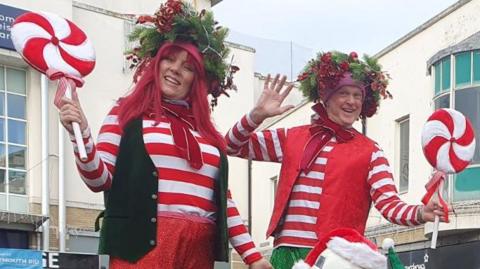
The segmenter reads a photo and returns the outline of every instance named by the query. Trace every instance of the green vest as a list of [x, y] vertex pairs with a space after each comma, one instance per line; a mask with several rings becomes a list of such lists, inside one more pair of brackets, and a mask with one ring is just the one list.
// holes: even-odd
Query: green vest
[[[138, 119], [127, 124], [122, 135], [111, 188], [104, 192], [105, 204], [105, 209], [97, 218], [94, 229], [99, 230], [99, 219], [103, 217], [100, 233], [99, 253], [108, 255], [132, 262], [137, 261], [155, 247], [157, 230], [157, 202], [158, 180], [157, 170], [146, 150], [143, 140], [142, 120]], [[229, 256], [228, 249], [227, 214], [228, 162], [224, 154], [221, 154], [221, 160], [218, 177], [215, 186], [215, 200], [217, 207], [215, 257], [217, 261], [228, 261]]]

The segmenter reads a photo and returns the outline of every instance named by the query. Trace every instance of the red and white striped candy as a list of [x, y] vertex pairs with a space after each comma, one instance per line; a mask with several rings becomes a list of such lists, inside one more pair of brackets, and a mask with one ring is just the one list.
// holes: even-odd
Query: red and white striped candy
[[44, 12], [28, 12], [17, 17], [11, 29], [11, 34], [13, 43], [16, 49], [29, 64], [40, 72], [45, 73], [50, 69], [59, 70], [66, 74], [76, 77], [81, 78], [89, 74], [93, 69], [95, 65], [95, 52], [92, 44], [83, 31], [70, 21], [55, 14]]
[[432, 114], [428, 119], [422, 130], [422, 146], [426, 158], [433, 167], [440, 171], [447, 173], [457, 173], [466, 168], [474, 156], [475, 148], [475, 135], [470, 121], [461, 113], [452, 109], [439, 109]]

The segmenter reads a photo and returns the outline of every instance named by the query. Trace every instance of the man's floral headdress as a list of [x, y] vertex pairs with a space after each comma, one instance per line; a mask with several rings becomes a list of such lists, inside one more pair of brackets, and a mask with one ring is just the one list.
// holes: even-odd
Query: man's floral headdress
[[136, 28], [129, 37], [131, 41], [138, 41], [140, 45], [127, 52], [127, 59], [132, 62], [130, 68], [137, 68], [134, 77], [135, 83], [142, 74], [143, 69], [156, 54], [161, 46], [167, 41], [174, 42], [187, 42], [195, 45], [203, 56], [203, 60], [209, 87], [209, 92], [213, 97], [212, 106], [217, 105], [217, 98], [223, 94], [230, 96], [226, 92], [227, 89], [237, 89], [233, 83], [233, 74], [240, 69], [225, 62], [229, 52], [229, 48], [225, 46], [224, 41], [228, 33], [228, 29], [217, 25], [212, 12], [204, 10], [198, 12], [190, 5], [178, 0], [168, 0], [166, 3], [162, 4], [153, 16], [146, 15], [138, 17], [136, 24], [141, 24], [141, 26]]
[[297, 80], [300, 81], [300, 88], [304, 95], [314, 102], [321, 101], [325, 102], [333, 92], [338, 89], [339, 82], [343, 81], [348, 78], [359, 83], [364, 93], [363, 107], [360, 116], [364, 118], [373, 116], [376, 112], [382, 98], [393, 97], [386, 89], [389, 77], [381, 68], [376, 59], [364, 55], [363, 60], [358, 59], [357, 53], [353, 52], [349, 54], [333, 51], [334, 52], [319, 53], [315, 59], [310, 60], [304, 69], [303, 73], [299, 75]]

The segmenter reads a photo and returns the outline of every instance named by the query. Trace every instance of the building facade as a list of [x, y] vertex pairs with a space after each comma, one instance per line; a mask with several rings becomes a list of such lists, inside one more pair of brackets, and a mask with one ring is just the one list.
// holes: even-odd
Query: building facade
[[[480, 20], [477, 14], [480, 9], [480, 0], [459, 1], [415, 29], [375, 55], [383, 67], [392, 77], [388, 88], [395, 98], [383, 101], [377, 114], [365, 122], [366, 134], [382, 147], [390, 163], [397, 187], [403, 200], [411, 204], [418, 204], [425, 193], [425, 186], [434, 170], [424, 158], [421, 143], [421, 134], [422, 128], [428, 117], [438, 108], [453, 108], [463, 113], [471, 122], [477, 134], [475, 142], [478, 146], [480, 129], [480, 41]], [[480, 174], [479, 159], [480, 149], [477, 145], [473, 161], [461, 174], [449, 176], [444, 192], [454, 210], [450, 217], [450, 224], [441, 223], [438, 244], [438, 252], [429, 250], [433, 224], [414, 227], [406, 227], [390, 224], [373, 208], [370, 213], [366, 235], [380, 246], [384, 238], [391, 237], [396, 241], [397, 248], [407, 268], [451, 268], [449, 263], [439, 264], [439, 258], [447, 259], [451, 258], [462, 268], [473, 268], [480, 263], [470, 250], [480, 239], [479, 227], [480, 209]], [[252, 193], [254, 206], [252, 234], [268, 254], [272, 246], [272, 239], [266, 240], [264, 236], [273, 204], [279, 169], [279, 164], [254, 162], [252, 165], [253, 183]], [[296, 126], [309, 123], [312, 112], [310, 108], [312, 104], [304, 101], [298, 103], [295, 109], [285, 115], [262, 125], [261, 129]], [[470, 256], [458, 260], [458, 249], [464, 249]], [[363, 126], [359, 123], [354, 127], [361, 131]]]
[[[10, 40], [10, 27], [15, 17], [27, 11], [45, 11], [58, 14], [74, 22], [89, 36], [96, 50], [96, 65], [94, 70], [85, 80], [85, 85], [77, 91], [93, 133], [97, 134], [105, 117], [117, 98], [127, 94], [132, 85], [132, 73], [124, 56], [124, 51], [132, 46], [127, 37], [132, 30], [134, 23], [132, 15], [153, 13], [162, 1], [153, 0], [137, 1], [71, 1], [57, 0], [40, 3], [32, 0], [5, 0], [0, 5], [0, 248], [26, 248], [68, 252], [96, 253], [99, 235], [94, 230], [94, 220], [103, 208], [103, 194], [91, 192], [84, 184], [77, 173], [71, 144], [58, 120], [58, 113], [53, 104], [56, 87], [55, 82], [43, 82], [41, 75], [27, 65], [13, 47]], [[240, 67], [234, 79], [239, 92], [230, 92], [231, 98], [222, 97], [214, 111], [214, 117], [219, 128], [224, 132], [244, 110], [252, 108], [254, 97], [254, 49], [237, 44], [229, 43], [232, 63]], [[248, 160], [231, 159], [230, 186], [242, 217], [248, 225], [248, 207], [246, 203], [248, 195], [246, 184]], [[220, 1], [192, 0], [191, 4], [198, 10], [209, 9]], [[218, 264], [218, 268], [242, 267], [240, 257], [233, 255], [232, 264]]]

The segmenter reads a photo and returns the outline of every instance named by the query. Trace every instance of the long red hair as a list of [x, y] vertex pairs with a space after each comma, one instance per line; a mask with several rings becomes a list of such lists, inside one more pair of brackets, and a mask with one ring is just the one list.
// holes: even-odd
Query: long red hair
[[160, 118], [163, 113], [162, 105], [162, 90], [160, 86], [159, 75], [159, 67], [160, 61], [169, 55], [176, 53], [181, 50], [188, 51], [188, 61], [195, 67], [195, 74], [190, 91], [187, 97], [191, 107], [197, 130], [201, 136], [224, 153], [226, 152], [226, 143], [223, 136], [217, 131], [211, 120], [211, 113], [208, 100], [208, 89], [204, 66], [202, 57], [197, 48], [193, 44], [185, 43], [175, 43], [167, 42], [160, 48], [155, 57], [151, 58], [142, 70], [138, 81], [135, 85], [133, 91], [128, 95], [119, 100], [119, 125], [123, 129], [127, 123], [134, 119], [138, 118], [145, 113], [154, 113], [156, 122], [160, 121]]

